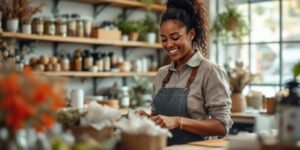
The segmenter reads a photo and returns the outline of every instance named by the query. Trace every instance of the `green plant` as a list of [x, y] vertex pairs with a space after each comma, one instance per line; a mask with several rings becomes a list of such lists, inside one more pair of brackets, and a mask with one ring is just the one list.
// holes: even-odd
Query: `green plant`
[[148, 78], [145, 78], [140, 76], [136, 74], [133, 77], [133, 83], [132, 87], [130, 91], [130, 95], [132, 102], [133, 106], [140, 105], [142, 105], [143, 101], [143, 95], [147, 94], [151, 94], [152, 87], [152, 83], [150, 82]]
[[142, 23], [139, 21], [126, 21], [127, 19], [126, 14], [122, 13], [124, 14], [120, 14], [117, 19], [115, 23], [117, 26], [120, 31], [121, 29], [122, 34], [127, 34], [135, 32], [141, 32], [142, 30]]
[[299, 62], [296, 64], [295, 65], [293, 68], [293, 72], [294, 80], [296, 81], [297, 76], [300, 75], [300, 62]]
[[242, 37], [248, 33], [249, 28], [241, 13], [236, 10], [238, 9], [231, 7], [227, 6], [226, 9], [227, 7], [226, 11], [218, 15], [215, 21], [211, 30], [213, 30], [211, 31], [217, 33], [221, 36], [223, 43], [225, 39], [226, 40], [230, 37], [232, 37], [240, 42], [241, 42]]
[[155, 18], [152, 18], [149, 12], [147, 13], [146, 14], [144, 20], [142, 22], [142, 33], [145, 33], [156, 32], [158, 28], [158, 23], [153, 19]]
[[142, 23], [139, 21], [129, 21], [125, 23], [127, 23], [127, 27], [130, 34], [131, 33], [137, 32], [137, 33], [141, 32], [142, 27]]

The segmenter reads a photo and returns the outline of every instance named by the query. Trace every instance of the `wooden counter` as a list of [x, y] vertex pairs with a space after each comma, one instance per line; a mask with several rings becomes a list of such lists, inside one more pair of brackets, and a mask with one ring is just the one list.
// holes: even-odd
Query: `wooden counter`
[[225, 148], [228, 144], [229, 141], [224, 139], [219, 139], [215, 140], [210, 140], [195, 142], [190, 143], [181, 145], [177, 145], [166, 147], [165, 150], [218, 150], [225, 149]]

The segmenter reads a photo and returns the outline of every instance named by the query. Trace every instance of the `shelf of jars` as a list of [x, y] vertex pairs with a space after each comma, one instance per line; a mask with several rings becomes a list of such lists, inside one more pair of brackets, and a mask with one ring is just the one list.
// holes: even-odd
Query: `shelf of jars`
[[157, 43], [155, 44], [151, 44], [144, 42], [134, 41], [130, 41], [112, 40], [103, 40], [94, 38], [74, 37], [66, 37], [58, 36], [44, 35], [26, 34], [22, 33], [2, 32], [0, 36], [4, 38], [12, 38], [20, 40], [32, 40], [45, 41], [52, 42], [71, 43], [87, 44], [98, 45], [110, 45], [114, 46], [131, 47], [153, 48], [158, 48], [156, 49], [162, 48], [161, 44]]
[[143, 73], [133, 72], [85, 72], [67, 71], [61, 72], [63, 71], [59, 72], [38, 72], [36, 73], [50, 76], [54, 76], [71, 77], [131, 77], [135, 75], [138, 75], [144, 77], [153, 77], [155, 76], [157, 72], [147, 72]]
[[[140, 8], [147, 9], [147, 5], [139, 1], [135, 0], [75, 0], [75, 1], [84, 3], [97, 4], [109, 4], [113, 6], [119, 7], [130, 8], [128, 7], [136, 8]], [[160, 4], [152, 4], [150, 8], [151, 8], [152, 11], [161, 12], [163, 12], [165, 10], [165, 6], [164, 6]]]

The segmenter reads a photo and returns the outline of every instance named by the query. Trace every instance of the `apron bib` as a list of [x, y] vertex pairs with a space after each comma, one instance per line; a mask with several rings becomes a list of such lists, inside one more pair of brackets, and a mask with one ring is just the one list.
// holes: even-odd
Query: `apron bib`
[[[164, 78], [162, 86], [155, 97], [154, 98], [154, 105], [156, 112], [159, 115], [172, 116], [180, 116], [188, 118], [192, 118], [191, 117], [188, 112], [187, 107], [187, 101], [189, 93], [189, 88], [190, 86], [193, 82], [197, 73], [199, 66], [195, 67], [194, 67], [191, 73], [185, 88], [165, 88], [165, 86], [169, 81], [171, 77], [172, 73], [173, 72], [169, 69], [167, 76]], [[194, 141], [206, 140], [209, 137], [196, 134], [195, 134], [182, 130], [178, 129], [174, 129], [169, 131], [172, 133], [173, 137], [168, 139], [168, 145], [181, 144], [182, 144]]]

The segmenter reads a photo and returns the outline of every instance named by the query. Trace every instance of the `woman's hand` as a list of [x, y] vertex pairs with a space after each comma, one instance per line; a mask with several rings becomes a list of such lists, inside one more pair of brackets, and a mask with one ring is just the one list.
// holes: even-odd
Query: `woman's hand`
[[157, 115], [157, 116], [150, 117], [151, 121], [152, 120], [158, 125], [163, 128], [172, 129], [179, 128], [180, 124], [180, 117], [175, 116], [173, 117], [165, 116], [161, 115]]
[[143, 110], [138, 110], [134, 111], [134, 113], [140, 115], [141, 116], [145, 116], [149, 118], [150, 116], [151, 118], [151, 115], [147, 113]]

